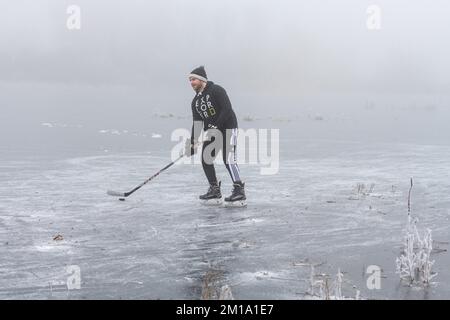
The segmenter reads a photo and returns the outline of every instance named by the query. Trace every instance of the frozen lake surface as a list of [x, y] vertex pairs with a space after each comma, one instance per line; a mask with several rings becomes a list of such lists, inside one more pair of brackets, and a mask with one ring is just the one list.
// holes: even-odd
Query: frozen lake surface
[[[309, 288], [310, 264], [316, 264], [315, 273], [329, 274], [332, 281], [339, 268], [344, 275], [343, 294], [352, 298], [358, 289], [363, 299], [450, 299], [448, 243], [450, 239], [450, 199], [450, 146], [351, 142], [326, 140], [298, 140], [281, 132], [280, 169], [278, 175], [260, 176], [260, 166], [242, 164], [241, 169], [247, 186], [248, 208], [234, 209], [202, 206], [197, 200], [198, 195], [206, 191], [206, 182], [200, 165], [175, 165], [123, 202], [105, 194], [107, 189], [128, 191], [170, 162], [170, 153], [157, 148], [146, 152], [108, 152], [77, 156], [46, 156], [11, 152], [0, 160], [0, 299], [188, 299], [217, 298], [221, 288], [228, 285], [235, 299], [304, 299]], [[409, 181], [411, 177], [415, 180], [412, 192], [412, 214], [419, 218], [419, 229], [431, 228], [437, 250], [431, 257], [436, 261], [433, 270], [439, 273], [429, 289], [413, 288], [403, 285], [395, 271], [395, 261], [402, 249], [403, 230], [406, 222]], [[366, 284], [368, 277], [366, 270], [369, 265], [378, 265], [382, 270], [381, 289], [370, 290]], [[69, 266], [79, 268], [80, 288], [68, 290]], [[227, 195], [231, 190], [230, 180], [223, 166], [218, 166], [218, 174], [223, 181], [222, 192]]]

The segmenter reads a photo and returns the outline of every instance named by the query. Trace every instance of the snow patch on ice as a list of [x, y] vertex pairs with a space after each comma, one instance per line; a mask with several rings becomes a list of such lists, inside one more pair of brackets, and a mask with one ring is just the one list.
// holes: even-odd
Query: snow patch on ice
[[117, 129], [103, 129], [96, 131], [101, 134], [120, 135], [131, 135], [137, 137], [147, 137], [147, 135], [143, 133], [133, 132], [128, 131], [130, 130], [124, 129], [123, 130]]
[[83, 125], [77, 124], [73, 124], [57, 123], [53, 123], [53, 124], [48, 122], [44, 122], [40, 124], [42, 126], [50, 128], [60, 127], [61, 128], [83, 128]]
[[283, 274], [275, 272], [267, 271], [257, 271], [255, 272], [244, 272], [239, 275], [239, 281], [245, 282], [249, 282], [257, 280], [277, 279], [281, 279], [283, 278]]
[[40, 252], [44, 252], [61, 251], [68, 251], [70, 254], [71, 250], [71, 246], [61, 243], [54, 243], [56, 244], [37, 245], [35, 245], [36, 250]]

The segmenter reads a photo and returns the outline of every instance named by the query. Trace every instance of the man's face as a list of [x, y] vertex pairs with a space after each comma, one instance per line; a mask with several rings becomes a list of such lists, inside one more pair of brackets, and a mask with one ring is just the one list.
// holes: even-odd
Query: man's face
[[193, 77], [189, 77], [189, 80], [191, 85], [195, 92], [199, 92], [202, 89], [203, 83], [202, 81], [198, 79]]

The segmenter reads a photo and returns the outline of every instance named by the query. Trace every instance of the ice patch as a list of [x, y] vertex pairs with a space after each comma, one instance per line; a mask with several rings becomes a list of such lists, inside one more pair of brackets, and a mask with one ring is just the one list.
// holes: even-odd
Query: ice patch
[[240, 274], [239, 279], [240, 281], [245, 282], [257, 280], [270, 279], [278, 279], [282, 278], [282, 274], [268, 271], [258, 271], [253, 273], [251, 272], [244, 272]]
[[[137, 137], [147, 137], [147, 135], [142, 133], [136, 132], [130, 132], [130, 131], [126, 129], [122, 130], [116, 129], [102, 129], [97, 132], [101, 134], [121, 135], [131, 135]], [[163, 136], [162, 135], [157, 133], [153, 133], [152, 136], [152, 138], [160, 138]]]
[[36, 250], [40, 252], [44, 252], [61, 251], [67, 251], [72, 252], [70, 251], [71, 247], [68, 245], [64, 244], [60, 244], [54, 243], [56, 244], [39, 245], [35, 246]]
[[45, 123], [41, 123], [41, 125], [50, 128], [58, 127], [63, 128], [81, 128], [84, 126], [82, 125], [78, 125], [80, 124], [74, 125], [71, 124], [57, 123], [54, 124], [46, 122]]

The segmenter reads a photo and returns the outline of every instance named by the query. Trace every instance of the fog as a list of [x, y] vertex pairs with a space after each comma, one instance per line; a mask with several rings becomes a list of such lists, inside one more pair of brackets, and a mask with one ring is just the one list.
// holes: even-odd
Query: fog
[[[358, 0], [332, 1], [205, 1], [201, 0], [141, 1], [55, 1], [47, 0], [11, 1], [1, 0], [0, 25], [0, 105], [2, 112], [2, 135], [12, 130], [27, 132], [30, 124], [46, 121], [63, 121], [70, 123], [94, 120], [99, 124], [127, 122], [130, 127], [156, 111], [189, 117], [192, 92], [187, 80], [187, 74], [198, 65], [205, 65], [209, 79], [222, 85], [227, 89], [239, 118], [248, 115], [254, 117], [300, 114], [341, 115], [348, 119], [357, 115], [354, 110], [371, 108], [378, 118], [388, 117], [390, 111], [408, 114], [408, 108], [438, 112], [441, 119], [449, 107], [450, 71], [450, 47], [447, 40], [450, 35], [450, 4], [446, 1], [362, 1]], [[71, 15], [67, 10], [71, 4], [80, 7], [80, 29], [69, 30], [67, 22]], [[371, 15], [367, 8], [375, 3], [380, 9], [379, 29], [370, 29], [367, 25]], [[411, 116], [422, 120], [423, 113]], [[409, 125], [399, 122], [398, 127]]]
[[[450, 299], [449, 255], [450, 129], [450, 2], [446, 0], [272, 0], [0, 0], [0, 235], [0, 299], [200, 299], [208, 289], [213, 274], [218, 288], [231, 288], [235, 299], [301, 299], [322, 280], [321, 292], [331, 292], [326, 275], [345, 274], [343, 295], [377, 299]], [[177, 157], [183, 141], [170, 138], [178, 131], [189, 135], [192, 122], [191, 103], [194, 93], [188, 80], [189, 72], [203, 64], [210, 79], [226, 88], [243, 134], [239, 134], [237, 159], [249, 206], [231, 209], [203, 206], [197, 199], [209, 185], [199, 162], [177, 166], [158, 171]], [[400, 283], [395, 263], [406, 241], [408, 251], [418, 249], [417, 256], [433, 259], [420, 267], [437, 272], [437, 280], [424, 290]], [[433, 230], [428, 254], [403, 234], [407, 217], [419, 218], [418, 230]], [[161, 174], [122, 202], [106, 194], [106, 189], [126, 192], [157, 172]], [[224, 197], [229, 195], [233, 184], [219, 155], [216, 169]], [[369, 288], [368, 266], [382, 269], [382, 288]], [[72, 274], [67, 277], [67, 267], [78, 267], [78, 290], [72, 290]], [[261, 169], [275, 168], [268, 176]]]

